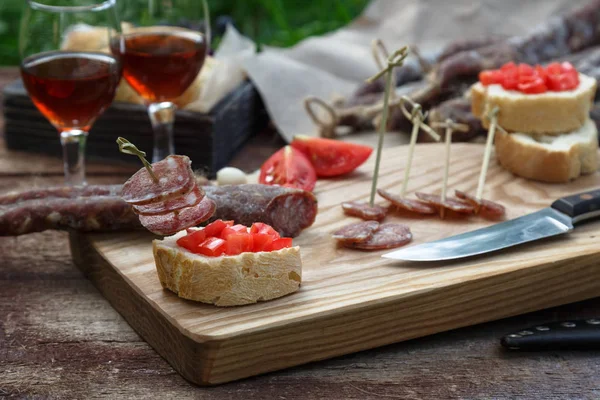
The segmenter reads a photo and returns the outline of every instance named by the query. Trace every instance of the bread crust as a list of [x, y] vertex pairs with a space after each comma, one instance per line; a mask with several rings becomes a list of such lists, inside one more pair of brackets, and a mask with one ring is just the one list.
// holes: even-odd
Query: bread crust
[[[502, 166], [516, 175], [529, 179], [553, 183], [565, 183], [582, 175], [595, 172], [598, 168], [598, 147], [597, 130], [594, 122], [588, 119], [579, 132], [572, 132], [564, 135], [582, 135], [582, 139], [574, 139], [570, 145], [566, 145], [564, 141], [569, 139], [568, 136], [536, 138], [520, 133], [506, 133], [497, 131], [495, 139], [495, 150], [497, 159]], [[558, 142], [563, 140], [563, 144], [559, 146]]]
[[483, 126], [487, 129], [490, 123], [484, 116], [497, 105], [500, 109], [498, 116], [498, 124], [509, 132], [524, 132], [534, 134], [545, 134], [558, 135], [576, 130], [582, 127], [588, 118], [590, 110], [596, 91], [597, 85], [596, 80], [580, 73], [580, 84], [578, 88], [572, 91], [564, 92], [548, 92], [541, 94], [525, 94], [515, 91], [504, 90], [500, 85], [483, 86], [480, 82], [472, 86], [470, 92], [472, 100], [472, 113], [482, 121]]
[[245, 253], [235, 256], [207, 257], [192, 253], [176, 245], [176, 241], [184, 232], [161, 240], [153, 240], [153, 250], [158, 276], [162, 286], [172, 291], [182, 298], [220, 306], [231, 306], [244, 305], [274, 299], [297, 291], [301, 285], [302, 266], [299, 248], [295, 247], [269, 252]]

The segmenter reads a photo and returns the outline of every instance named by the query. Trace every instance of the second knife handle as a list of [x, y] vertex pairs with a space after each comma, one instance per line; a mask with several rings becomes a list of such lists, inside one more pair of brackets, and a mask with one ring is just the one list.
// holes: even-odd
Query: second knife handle
[[572, 195], [561, 198], [552, 203], [551, 207], [569, 216], [573, 219], [573, 223], [575, 223], [600, 216], [600, 188], [592, 191]]

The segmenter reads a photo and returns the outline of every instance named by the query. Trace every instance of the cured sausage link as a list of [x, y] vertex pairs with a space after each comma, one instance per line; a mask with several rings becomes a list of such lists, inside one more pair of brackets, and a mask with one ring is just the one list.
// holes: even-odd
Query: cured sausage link
[[71, 198], [97, 196], [116, 196], [120, 195], [122, 185], [87, 185], [85, 186], [67, 186], [32, 189], [20, 192], [8, 193], [0, 196], [0, 205], [5, 205], [17, 203], [23, 201], [38, 199], [61, 198]]
[[13, 236], [52, 229], [60, 230], [73, 229], [81, 231], [100, 231], [129, 230], [141, 228], [138, 217], [130, 206], [117, 196], [91, 196], [75, 198], [40, 198], [24, 201], [18, 204], [4, 205], [0, 206], [0, 236]]
[[[0, 196], [0, 236], [13, 236], [53, 229], [58, 230], [73, 229], [83, 231], [124, 231], [142, 228], [138, 216], [133, 212], [133, 208], [118, 196], [83, 196], [78, 188], [62, 187], [37, 189], [15, 194]], [[313, 194], [302, 190], [254, 184], [221, 186], [203, 186], [207, 196], [216, 203], [217, 209], [213, 219], [233, 220], [244, 225], [250, 225], [254, 222], [263, 222], [269, 224], [283, 236], [294, 237], [302, 230], [313, 224], [317, 213], [317, 199]], [[120, 185], [106, 186], [94, 186], [97, 192], [107, 191], [118, 192]]]
[[284, 237], [295, 237], [304, 229], [313, 224], [317, 214], [317, 199], [312, 193], [298, 189], [256, 184], [244, 184], [240, 185], [214, 186], [204, 186], [205, 194], [217, 204], [217, 209], [211, 220], [221, 219], [226, 220], [233, 220], [238, 224], [249, 226], [255, 222], [262, 222], [270, 225]]

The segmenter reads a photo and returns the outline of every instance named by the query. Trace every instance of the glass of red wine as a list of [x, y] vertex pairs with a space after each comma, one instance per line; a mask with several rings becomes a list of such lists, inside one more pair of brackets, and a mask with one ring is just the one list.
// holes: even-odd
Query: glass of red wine
[[205, 0], [145, 0], [144, 12], [137, 27], [128, 29], [111, 41], [111, 50], [120, 60], [123, 70], [123, 76], [129, 84], [145, 101], [154, 132], [154, 140], [152, 161], [157, 162], [174, 153], [173, 128], [176, 107], [175, 100], [185, 92], [195, 80], [203, 66], [210, 42], [210, 30], [208, 6]]
[[[21, 23], [19, 42], [21, 61], [21, 72], [23, 83], [33, 102], [39, 110], [58, 130], [63, 150], [64, 170], [66, 183], [72, 185], [85, 185], [85, 149], [88, 133], [95, 120], [112, 102], [121, 77], [121, 68], [117, 58], [108, 51], [109, 39], [120, 32], [120, 25], [116, 8], [116, 0], [26, 0]], [[70, 39], [77, 30], [99, 33], [100, 41], [106, 44], [107, 52], [82, 50], [91, 43], [77, 46]]]

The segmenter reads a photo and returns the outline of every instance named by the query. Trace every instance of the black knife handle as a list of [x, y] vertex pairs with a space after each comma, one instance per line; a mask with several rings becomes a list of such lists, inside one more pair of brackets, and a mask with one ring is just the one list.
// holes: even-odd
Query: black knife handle
[[556, 322], [539, 325], [506, 335], [501, 340], [501, 345], [510, 350], [530, 351], [539, 350], [582, 349], [600, 349], [600, 318], [591, 318], [593, 319]]
[[595, 217], [600, 215], [600, 188], [592, 191], [572, 195], [561, 198], [552, 203], [551, 207], [571, 217], [574, 223]]

